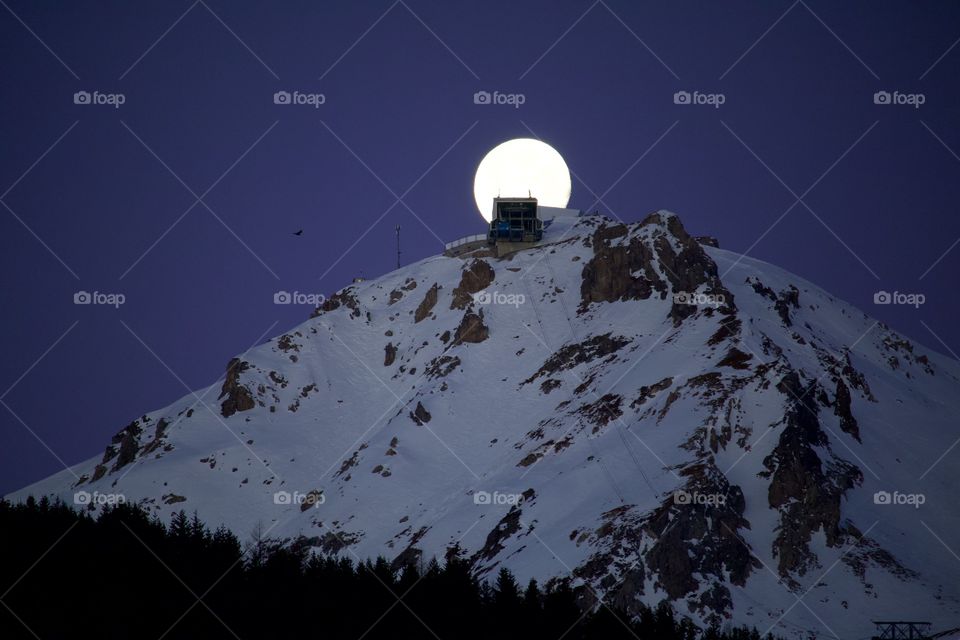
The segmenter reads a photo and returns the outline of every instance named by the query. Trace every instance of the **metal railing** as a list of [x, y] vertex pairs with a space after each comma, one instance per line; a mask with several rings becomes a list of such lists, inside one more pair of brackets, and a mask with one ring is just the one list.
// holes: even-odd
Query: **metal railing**
[[445, 243], [445, 250], [449, 250], [463, 245], [487, 239], [487, 234], [476, 234], [464, 237], [449, 243]]

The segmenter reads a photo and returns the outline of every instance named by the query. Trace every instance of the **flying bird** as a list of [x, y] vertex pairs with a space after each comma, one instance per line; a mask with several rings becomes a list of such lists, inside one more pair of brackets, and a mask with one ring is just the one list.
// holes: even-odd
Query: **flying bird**
[[303, 230], [301, 229], [293, 233], [293, 235], [298, 236], [302, 236], [303, 232]]

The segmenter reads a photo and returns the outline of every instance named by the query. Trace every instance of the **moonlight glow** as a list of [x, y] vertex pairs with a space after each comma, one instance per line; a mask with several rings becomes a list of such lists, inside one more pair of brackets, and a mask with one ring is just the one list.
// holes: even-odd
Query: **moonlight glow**
[[571, 180], [568, 167], [559, 153], [546, 143], [532, 139], [513, 139], [498, 145], [485, 156], [477, 168], [474, 185], [475, 200], [480, 214], [489, 222], [492, 218], [492, 203], [494, 197], [526, 197], [530, 195], [538, 199], [539, 205], [562, 208], [566, 207], [571, 193]]

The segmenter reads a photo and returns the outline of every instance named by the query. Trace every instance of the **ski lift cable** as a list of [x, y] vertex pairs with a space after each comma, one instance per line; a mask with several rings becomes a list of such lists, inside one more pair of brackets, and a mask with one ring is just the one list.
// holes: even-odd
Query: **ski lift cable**
[[[558, 293], [557, 298], [559, 299], [564, 316], [570, 329], [571, 335], [575, 343], [577, 340], [577, 335], [572, 322], [562, 293]], [[555, 288], [558, 288], [556, 284], [557, 280], [555, 273], [551, 266], [547, 253], [542, 257], [542, 261], [545, 265], [550, 273], [551, 282]]]
[[[641, 476], [656, 499], [659, 499], [659, 494], [655, 489], [649, 479], [631, 446], [619, 428], [618, 427], [617, 432], [625, 449], [637, 468]], [[557, 296], [573, 338], [576, 342], [577, 336], [569, 312], [562, 293], [558, 293]], [[542, 260], [550, 273], [552, 283], [557, 283], [556, 275], [550, 264], [549, 256], [545, 254]], [[623, 421], [618, 418], [618, 423]]]
[[622, 431], [627, 429], [624, 425], [623, 427], [615, 427], [616, 430], [624, 446], [637, 468], [641, 476], [655, 498], [655, 499], [659, 501], [660, 496], [652, 484], [644, 470], [635, 453], [630, 446], [628, 441]]
[[[591, 438], [587, 437], [586, 439], [595, 460], [600, 464], [602, 471], [606, 477], [608, 482], [622, 504], [627, 503], [615, 480], [604, 462], [597, 452]], [[543, 327], [541, 316], [532, 295], [530, 295], [531, 306], [538, 324], [540, 326], [543, 343], [549, 351], [554, 352], [547, 341], [547, 337]], [[524, 286], [529, 294], [530, 290], [525, 281]], [[570, 322], [568, 317], [567, 321]]]

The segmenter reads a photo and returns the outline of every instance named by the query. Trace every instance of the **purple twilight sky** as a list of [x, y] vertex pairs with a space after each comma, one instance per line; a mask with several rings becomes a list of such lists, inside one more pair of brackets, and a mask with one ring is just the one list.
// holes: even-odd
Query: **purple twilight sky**
[[[631, 222], [660, 207], [678, 212], [690, 232], [717, 236], [723, 247], [770, 261], [812, 281], [938, 352], [960, 352], [960, 299], [954, 287], [960, 263], [960, 156], [960, 5], [954, 2], [710, 2], [551, 1], [241, 2], [44, 2], [4, 0], [0, 15], [3, 153], [0, 157], [3, 323], [0, 369], [0, 493], [13, 490], [97, 453], [123, 424], [218, 379], [230, 357], [306, 319], [308, 307], [273, 305], [276, 290], [332, 293], [360, 274], [373, 278], [394, 268], [394, 226], [402, 224], [405, 264], [439, 252], [443, 242], [484, 230], [471, 196], [474, 169], [487, 150], [509, 138], [539, 136], [560, 151], [575, 175], [571, 207], [599, 209]], [[880, 289], [926, 295], [923, 307], [873, 305], [873, 294]], [[122, 307], [73, 304], [79, 290], [123, 294]], [[473, 103], [477, 91], [523, 94], [523, 105]], [[274, 104], [277, 91], [323, 96], [323, 104]], [[679, 91], [722, 105], [674, 103]], [[91, 104], [74, 104], [77, 92], [88, 92]]]

